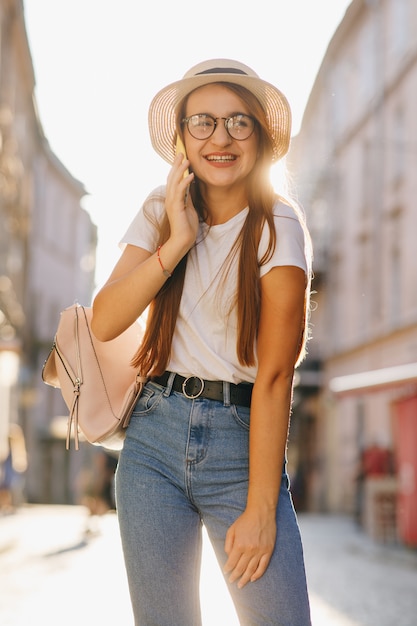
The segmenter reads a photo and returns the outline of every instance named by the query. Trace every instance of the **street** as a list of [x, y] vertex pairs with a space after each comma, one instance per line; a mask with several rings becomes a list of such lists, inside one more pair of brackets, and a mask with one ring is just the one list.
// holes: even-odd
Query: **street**
[[[40, 623], [44, 626], [79, 626], [95, 624], [133, 626], [116, 517], [114, 513], [91, 519], [83, 507], [26, 505], [13, 514], [0, 516], [0, 622], [2, 626], [26, 626], [30, 623]], [[306, 514], [299, 517], [304, 542], [307, 573], [311, 598], [313, 626], [415, 626], [417, 622], [417, 552], [396, 546], [383, 546], [370, 541], [349, 518]], [[203, 626], [238, 626], [238, 622], [210, 547], [205, 543], [201, 589]]]

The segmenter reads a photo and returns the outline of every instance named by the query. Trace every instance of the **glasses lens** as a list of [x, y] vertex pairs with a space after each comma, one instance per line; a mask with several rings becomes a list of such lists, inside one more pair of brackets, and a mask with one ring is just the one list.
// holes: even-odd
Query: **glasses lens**
[[192, 116], [188, 118], [188, 129], [190, 133], [194, 138], [199, 139], [204, 139], [208, 138], [213, 134], [215, 126], [215, 119], [210, 116], [206, 114], [198, 114]]
[[250, 137], [254, 130], [255, 126], [255, 120], [247, 114], [237, 114], [228, 118], [215, 118], [208, 114], [196, 114], [182, 120], [187, 123], [189, 133], [196, 139], [204, 140], [209, 138], [214, 132], [217, 120], [223, 120], [228, 133], [233, 139], [240, 140], [244, 140]]
[[244, 114], [238, 114], [231, 117], [226, 120], [226, 126], [227, 130], [231, 137], [237, 140], [245, 140], [253, 133], [255, 125], [253, 118]]

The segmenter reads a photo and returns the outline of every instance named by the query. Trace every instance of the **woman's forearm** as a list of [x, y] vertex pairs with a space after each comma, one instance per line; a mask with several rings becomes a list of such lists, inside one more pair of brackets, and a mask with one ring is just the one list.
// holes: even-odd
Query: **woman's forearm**
[[185, 246], [181, 246], [169, 239], [159, 252], [152, 254], [141, 249], [131, 246], [126, 250], [109, 279], [96, 296], [93, 303], [93, 311], [92, 328], [95, 335], [101, 341], [112, 340], [138, 319], [155, 297], [186, 252]]
[[123, 276], [109, 280], [98, 293], [93, 302], [93, 312], [92, 329], [97, 338], [102, 341], [108, 341], [119, 335], [141, 315], [162, 286], [166, 279], [161, 272], [157, 272], [155, 260], [151, 255], [146, 261]]
[[288, 433], [292, 382], [286, 377], [282, 376], [270, 384], [256, 383], [254, 388], [251, 411], [249, 469], [248, 508], [255, 507], [261, 510], [275, 514], [275, 510], [277, 506]]

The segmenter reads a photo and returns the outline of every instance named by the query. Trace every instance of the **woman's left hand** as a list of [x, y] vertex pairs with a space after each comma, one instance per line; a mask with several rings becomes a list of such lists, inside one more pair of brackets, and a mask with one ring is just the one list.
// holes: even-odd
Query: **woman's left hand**
[[265, 573], [274, 549], [276, 537], [275, 511], [263, 517], [259, 512], [246, 510], [227, 531], [225, 543], [225, 551], [228, 557], [224, 570], [225, 575], [229, 574], [229, 582], [238, 581], [238, 588], [242, 588], [249, 582], [255, 582]]

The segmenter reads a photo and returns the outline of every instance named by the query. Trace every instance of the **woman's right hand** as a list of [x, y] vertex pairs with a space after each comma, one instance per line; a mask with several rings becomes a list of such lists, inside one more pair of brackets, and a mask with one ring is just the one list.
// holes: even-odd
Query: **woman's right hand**
[[185, 250], [184, 255], [194, 244], [196, 239], [198, 228], [198, 215], [195, 209], [188, 191], [188, 187], [192, 183], [194, 176], [193, 172], [186, 176], [185, 173], [190, 164], [188, 160], [180, 153], [175, 158], [167, 179], [165, 206], [170, 225], [172, 243], [177, 242], [178, 245]]

